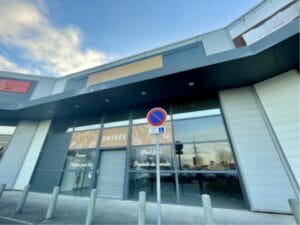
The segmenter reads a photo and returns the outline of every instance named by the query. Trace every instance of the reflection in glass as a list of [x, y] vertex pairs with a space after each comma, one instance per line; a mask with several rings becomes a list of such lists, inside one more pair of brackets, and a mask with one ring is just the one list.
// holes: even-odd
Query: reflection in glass
[[201, 205], [201, 194], [209, 194], [212, 200], [213, 207], [230, 208], [245, 208], [244, 204], [241, 190], [237, 173], [196, 173], [184, 173], [179, 175], [179, 184], [181, 200], [182, 204], [195, 205]]
[[173, 122], [174, 128], [175, 140], [178, 141], [185, 142], [189, 142], [221, 140], [225, 140], [228, 138], [227, 137], [223, 121], [221, 116], [212, 116], [210, 117], [205, 117], [194, 119], [182, 120], [178, 120]]
[[[133, 169], [155, 169], [156, 165], [156, 150], [155, 146], [140, 146], [138, 147], [133, 147], [130, 152], [130, 168]], [[162, 145], [164, 146], [160, 146], [160, 168], [163, 169], [171, 169], [172, 167], [171, 146], [169, 145]]]
[[[141, 191], [145, 191], [147, 194], [147, 201], [156, 201], [156, 174], [154, 173], [130, 173], [129, 184], [129, 198], [134, 199], [138, 199], [138, 193]], [[175, 202], [176, 197], [175, 188], [175, 181], [174, 174], [172, 173], [162, 173], [161, 176], [161, 193], [162, 201], [165, 202]]]
[[230, 170], [235, 169], [235, 164], [234, 160], [229, 143], [227, 142], [213, 142], [211, 143], [203, 143], [183, 144], [183, 148], [180, 154], [176, 154], [178, 162], [179, 169], [184, 170]]
[[185, 119], [199, 117], [210, 116], [215, 115], [219, 115], [221, 114], [220, 109], [216, 108], [217, 109], [212, 109], [204, 110], [189, 112], [179, 113], [173, 114], [173, 118], [174, 120], [181, 119]]
[[93, 166], [95, 155], [95, 150], [82, 150], [78, 151], [68, 151], [67, 160], [66, 159], [65, 170], [61, 182], [61, 191], [66, 194], [87, 195], [91, 181], [92, 175]]
[[[155, 144], [156, 142], [156, 136], [152, 134], [149, 134], [149, 125], [147, 124], [139, 124], [141, 125], [136, 125], [132, 126], [132, 133], [131, 137], [132, 141], [131, 140], [132, 145], [148, 145]], [[160, 144], [165, 144], [172, 143], [172, 129], [171, 122], [169, 122], [167, 121], [164, 125], [165, 129], [165, 133], [159, 135]]]
[[76, 171], [66, 171], [64, 172], [60, 186], [61, 187], [60, 191], [65, 194], [78, 195], [88, 195], [89, 193], [89, 189], [91, 181], [92, 175], [92, 171], [90, 170], [78, 170]]

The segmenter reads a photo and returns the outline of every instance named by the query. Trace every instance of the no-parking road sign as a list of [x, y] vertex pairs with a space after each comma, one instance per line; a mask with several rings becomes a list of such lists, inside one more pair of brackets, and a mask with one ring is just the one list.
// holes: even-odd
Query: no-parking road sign
[[157, 127], [161, 126], [166, 121], [167, 117], [167, 112], [162, 108], [157, 107], [150, 110], [147, 114], [147, 119], [148, 123], [152, 126]]

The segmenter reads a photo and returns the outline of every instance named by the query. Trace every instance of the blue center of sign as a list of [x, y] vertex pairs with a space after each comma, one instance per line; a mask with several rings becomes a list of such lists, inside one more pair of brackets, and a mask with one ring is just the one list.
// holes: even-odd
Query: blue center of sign
[[150, 119], [153, 124], [160, 124], [162, 120], [163, 121], [164, 120], [164, 116], [163, 112], [159, 111], [155, 111], [150, 114]]

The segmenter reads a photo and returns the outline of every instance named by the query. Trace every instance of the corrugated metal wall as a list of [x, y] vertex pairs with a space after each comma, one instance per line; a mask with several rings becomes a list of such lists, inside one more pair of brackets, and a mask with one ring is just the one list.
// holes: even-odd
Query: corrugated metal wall
[[124, 183], [124, 179], [126, 159], [126, 150], [119, 150], [105, 151], [105, 150], [101, 152], [100, 167], [100, 172], [98, 180], [98, 184], [97, 186], [99, 190], [98, 192], [98, 196], [122, 199], [123, 195]]
[[226, 90], [220, 92], [220, 100], [225, 119], [232, 142], [234, 150], [250, 204], [251, 209], [259, 211], [291, 212], [287, 201], [288, 198], [294, 198], [295, 194], [279, 156], [275, 145], [269, 132], [268, 128], [258, 107], [254, 94], [249, 86], [244, 88]]

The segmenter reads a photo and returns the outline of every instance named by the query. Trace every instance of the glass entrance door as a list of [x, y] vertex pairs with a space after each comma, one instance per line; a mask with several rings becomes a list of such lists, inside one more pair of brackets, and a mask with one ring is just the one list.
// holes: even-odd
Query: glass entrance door
[[89, 191], [92, 177], [93, 164], [94, 160], [95, 150], [82, 150], [78, 151], [69, 151], [66, 163], [65, 168], [61, 182], [61, 192], [65, 194], [80, 195], [89, 195]]

